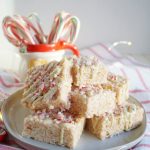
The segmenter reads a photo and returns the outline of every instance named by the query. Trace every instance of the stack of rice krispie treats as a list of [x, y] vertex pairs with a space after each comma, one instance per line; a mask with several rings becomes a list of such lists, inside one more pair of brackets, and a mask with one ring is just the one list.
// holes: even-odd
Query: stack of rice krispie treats
[[74, 148], [83, 132], [84, 128], [100, 139], [104, 139], [124, 131], [127, 131], [138, 126], [143, 121], [143, 109], [135, 104], [128, 101], [129, 96], [128, 91], [128, 81], [123, 77], [109, 73], [104, 64], [96, 57], [80, 57], [78, 58], [73, 56], [64, 58], [60, 62], [54, 61], [29, 70], [26, 80], [26, 84], [24, 89], [23, 98], [21, 102], [24, 106], [32, 110], [32, 114], [28, 116], [24, 119], [24, 126], [22, 135], [43, 142]]

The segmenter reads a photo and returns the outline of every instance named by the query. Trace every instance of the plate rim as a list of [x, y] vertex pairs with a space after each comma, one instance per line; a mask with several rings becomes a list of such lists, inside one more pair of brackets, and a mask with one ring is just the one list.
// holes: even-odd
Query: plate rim
[[[20, 142], [26, 144], [32, 147], [38, 148], [42, 149], [42, 147], [37, 147], [37, 145], [34, 145], [32, 144], [28, 141], [24, 141], [22, 138], [25, 138], [21, 136], [23, 135], [17, 133], [17, 134], [16, 136], [16, 132], [14, 132], [8, 124], [7, 121], [8, 123], [7, 119], [8, 121], [7, 117], [5, 117], [7, 113], [5, 112], [5, 108], [8, 102], [11, 101], [11, 97], [14, 95], [15, 95], [20, 92], [22, 92], [23, 89], [20, 89], [18, 90], [12, 94], [6, 99], [5, 100], [3, 103], [1, 110], [3, 121], [7, 130], [8, 130], [9, 134], [15, 138], [15, 140], [18, 140], [19, 142], [15, 141], [21, 145], [23, 148], [23, 145], [21, 144], [20, 143]], [[143, 108], [144, 112], [143, 120], [145, 120], [145, 124], [144, 125], [145, 127], [143, 132], [139, 137], [134, 140], [130, 141], [132, 142], [127, 143], [127, 145], [121, 145], [119, 146], [106, 149], [104, 150], [120, 150], [128, 148], [128, 146], [132, 146], [132, 147], [138, 144], [143, 138], [147, 129], [147, 118], [144, 107], [143, 106], [136, 98], [130, 95], [128, 96], [131, 97], [133, 99]], [[35, 142], [39, 142], [41, 141], [37, 141]], [[19, 136], [19, 137], [17, 136], [18, 134]], [[27, 139], [30, 140], [32, 139]], [[45, 142], [40, 142], [43, 143]], [[49, 143], [44, 143], [47, 144]], [[19, 138], [20, 136], [21, 138]], [[65, 146], [64, 148], [66, 148]]]

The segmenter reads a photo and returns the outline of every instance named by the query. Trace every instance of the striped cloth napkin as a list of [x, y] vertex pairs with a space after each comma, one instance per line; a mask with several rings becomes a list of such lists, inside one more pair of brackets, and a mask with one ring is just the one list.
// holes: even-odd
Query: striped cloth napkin
[[[118, 74], [119, 74], [128, 78], [130, 83], [129, 90], [130, 90], [130, 94], [136, 98], [141, 102], [145, 109], [147, 116], [147, 130], [145, 136], [141, 142], [133, 148], [131, 149], [138, 150], [146, 150], [150, 149], [150, 83], [150, 66], [147, 66], [138, 62], [134, 59], [131, 57], [125, 57], [120, 54], [116, 49], [109, 50], [109, 44], [99, 43], [95, 45], [81, 50], [81, 54], [83, 55], [92, 56], [92, 55], [96, 56], [106, 64], [111, 72]], [[10, 73], [6, 71], [2, 70], [4, 71], [0, 71], [0, 98], [5, 98], [11, 93], [18, 89], [21, 85], [18, 78], [15, 73]], [[9, 138], [9, 140], [7, 140], [7, 144], [15, 146], [12, 138]]]

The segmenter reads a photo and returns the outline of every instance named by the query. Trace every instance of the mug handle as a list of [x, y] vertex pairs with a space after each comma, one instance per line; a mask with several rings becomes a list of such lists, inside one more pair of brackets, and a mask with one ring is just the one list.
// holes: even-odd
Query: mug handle
[[70, 43], [66, 42], [62, 40], [58, 41], [58, 42], [55, 46], [55, 50], [59, 51], [60, 50], [68, 49], [68, 50], [72, 51], [72, 53], [78, 57], [80, 56], [80, 53], [77, 47], [74, 45]]

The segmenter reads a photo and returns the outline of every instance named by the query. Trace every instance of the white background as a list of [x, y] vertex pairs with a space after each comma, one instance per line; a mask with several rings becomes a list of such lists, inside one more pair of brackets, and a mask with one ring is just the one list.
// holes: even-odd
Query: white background
[[[77, 42], [76, 41], [77, 46], [81, 48], [89, 46], [99, 42], [110, 42], [112, 43], [116, 41], [125, 40], [132, 41], [134, 45], [130, 48], [122, 47], [120, 48], [131, 52], [149, 52], [150, 50], [150, 7], [150, 0], [0, 0], [0, 22], [5, 15], [10, 15], [14, 13], [18, 13], [23, 15], [27, 15], [31, 12], [37, 12], [42, 20], [43, 26], [46, 32], [48, 33], [50, 29], [53, 19], [54, 15], [61, 10], [65, 10], [79, 17], [81, 24], [81, 28], [79, 36]], [[0, 28], [0, 50], [10, 49], [13, 47], [7, 42], [5, 38], [2, 37], [2, 32]]]

